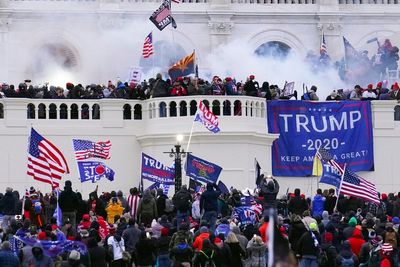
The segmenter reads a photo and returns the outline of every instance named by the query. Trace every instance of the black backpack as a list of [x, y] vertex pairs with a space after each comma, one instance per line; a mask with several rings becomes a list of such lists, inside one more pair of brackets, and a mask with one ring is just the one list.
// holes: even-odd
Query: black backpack
[[207, 254], [202, 251], [199, 252], [206, 257], [206, 261], [204, 267], [216, 267], [216, 266], [213, 259], [214, 253], [214, 252], [213, 250], [210, 256], [205, 255]]

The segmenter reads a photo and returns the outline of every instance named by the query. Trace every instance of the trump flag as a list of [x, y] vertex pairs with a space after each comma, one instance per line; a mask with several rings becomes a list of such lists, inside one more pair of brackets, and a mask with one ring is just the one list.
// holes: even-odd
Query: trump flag
[[215, 183], [217, 180], [222, 170], [223, 169], [219, 166], [215, 164], [194, 156], [188, 153], [187, 158], [186, 175], [199, 182], [210, 183]]

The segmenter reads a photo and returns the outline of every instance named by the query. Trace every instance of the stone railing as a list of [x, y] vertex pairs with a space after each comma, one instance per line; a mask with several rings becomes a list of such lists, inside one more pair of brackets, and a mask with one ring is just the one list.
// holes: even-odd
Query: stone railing
[[113, 111], [115, 118], [123, 120], [134, 120], [182, 117], [192, 116], [196, 113], [200, 100], [212, 110], [215, 115], [220, 116], [229, 116], [252, 117], [265, 118], [266, 108], [265, 100], [262, 98], [239, 96], [235, 97], [231, 96], [194, 96], [192, 97], [178, 97], [156, 98], [145, 100], [105, 99], [96, 100], [52, 99], [30, 99], [8, 98], [0, 99], [0, 119], [11, 120], [9, 119], [26, 120], [89, 120], [100, 120], [109, 113]]
[[[145, 100], [105, 99], [96, 100], [52, 99], [32, 99], [6, 98], [0, 99], [0, 123], [5, 122], [9, 125], [25, 125], [31, 121], [39, 122], [43, 120], [48, 121], [93, 121], [100, 120], [103, 122], [117, 123], [121, 124], [123, 121], [136, 120], [153, 120], [157, 119], [162, 120], [194, 116], [201, 100], [217, 117], [244, 118], [248, 117], [250, 120], [259, 119], [265, 120], [266, 114], [266, 103], [263, 98], [240, 96], [191, 96], [189, 97], [178, 97], [156, 98]], [[372, 101], [374, 117], [374, 123], [376, 128], [393, 128], [395, 121], [400, 121], [400, 104], [395, 101]]]
[[338, 4], [354, 4], [373, 5], [396, 5], [400, 3], [400, 1], [398, 0], [338, 0]]

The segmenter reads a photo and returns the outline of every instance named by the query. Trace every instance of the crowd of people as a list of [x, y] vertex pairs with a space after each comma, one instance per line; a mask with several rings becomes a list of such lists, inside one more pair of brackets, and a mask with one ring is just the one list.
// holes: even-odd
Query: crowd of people
[[[43, 86], [36, 86], [29, 84], [29, 80], [19, 84], [16, 89], [14, 85], [2, 84], [0, 90], [0, 98], [34, 98], [57, 99], [97, 99], [106, 98], [139, 99], [143, 100], [154, 97], [183, 96], [192, 95], [242, 95], [267, 98], [265, 100], [292, 99], [312, 100], [316, 101], [320, 100], [317, 94], [317, 86], [311, 86], [310, 89], [304, 88], [301, 96], [292, 88], [281, 88], [277, 85], [270, 84], [266, 81], [260, 85], [256, 80], [254, 75], [250, 75], [245, 83], [237, 82], [231, 77], [221, 78], [215, 75], [211, 82], [195, 77], [179, 77], [176, 81], [172, 82], [168, 79], [164, 80], [161, 74], [157, 74], [155, 79], [145, 80], [139, 84], [132, 81], [123, 83], [120, 80], [115, 83], [109, 81], [107, 85], [93, 84], [85, 86], [78, 84], [67, 83], [65, 88], [45, 85]], [[359, 85], [355, 85], [353, 90], [347, 89], [341, 89], [333, 90], [331, 94], [325, 99], [326, 101], [335, 100], [400, 100], [399, 87], [397, 82], [390, 85], [387, 80], [376, 83], [376, 86], [369, 84], [364, 88]]]
[[[367, 203], [354, 197], [336, 196], [334, 189], [322, 191], [318, 189], [315, 196], [307, 197], [298, 189], [279, 198], [279, 182], [271, 176], [263, 175], [257, 188], [253, 190], [247, 189], [242, 191], [232, 188], [224, 194], [216, 184], [208, 184], [196, 190], [185, 185], [171, 197], [167, 196], [162, 189], [152, 190], [141, 190], [135, 187], [126, 195], [121, 191], [104, 192], [99, 196], [97, 187], [85, 201], [81, 194], [74, 192], [71, 182], [66, 180], [64, 190], [58, 195], [54, 192], [45, 195], [31, 187], [22, 198], [11, 188], [7, 188], [5, 194], [0, 194], [0, 212], [4, 215], [0, 232], [0, 266], [91, 266], [95, 267], [110, 266], [149, 266], [168, 267], [189, 266], [200, 267], [219, 266], [223, 267], [308, 266], [345, 267], [368, 266], [381, 267], [398, 266], [399, 252], [400, 194], [381, 194], [379, 204]], [[62, 247], [56, 254], [53, 247], [44, 245], [49, 241], [57, 242], [62, 239], [72, 241], [86, 249]], [[23, 242], [21, 246], [15, 246], [14, 239], [23, 240], [33, 240], [36, 242]], [[57, 204], [62, 214], [62, 224], [58, 224], [55, 214], [59, 214]], [[239, 217], [239, 211], [244, 211]]]

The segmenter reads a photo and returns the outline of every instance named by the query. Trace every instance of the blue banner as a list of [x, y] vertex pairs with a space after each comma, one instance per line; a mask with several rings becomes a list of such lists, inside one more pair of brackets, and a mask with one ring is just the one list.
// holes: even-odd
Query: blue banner
[[341, 165], [347, 164], [354, 171], [374, 171], [372, 118], [371, 111], [371, 103], [367, 101], [314, 102], [304, 101], [268, 101], [267, 105], [268, 115], [268, 133], [280, 134], [278, 139], [273, 142], [272, 151], [272, 163], [273, 175], [280, 176], [308, 176], [312, 174], [313, 157], [319, 147], [325, 148], [333, 155], [333, 159]]
[[338, 170], [331, 165], [327, 163], [322, 162], [322, 166], [323, 170], [320, 180], [320, 183], [323, 183], [332, 185], [336, 187], [337, 188], [339, 188], [341, 179], [341, 176]]
[[237, 219], [238, 220], [243, 224], [252, 223], [254, 223], [256, 218], [256, 215], [251, 206], [241, 206], [243, 207], [238, 207], [234, 208], [233, 212], [232, 217]]
[[216, 183], [217, 180], [222, 170], [222, 168], [221, 167], [217, 165], [202, 159], [194, 156], [188, 153], [187, 158], [186, 175], [192, 178], [193, 180], [206, 183]]
[[105, 178], [109, 180], [109, 181], [113, 181], [114, 179], [115, 172], [110, 168], [101, 162], [87, 161], [78, 161], [78, 168], [80, 176], [81, 182], [91, 181], [93, 184], [103, 178]]
[[174, 169], [166, 166], [159, 161], [143, 153], [142, 154], [142, 159], [141, 178], [144, 179], [160, 184], [169, 185], [174, 185], [174, 181], [175, 173]]

